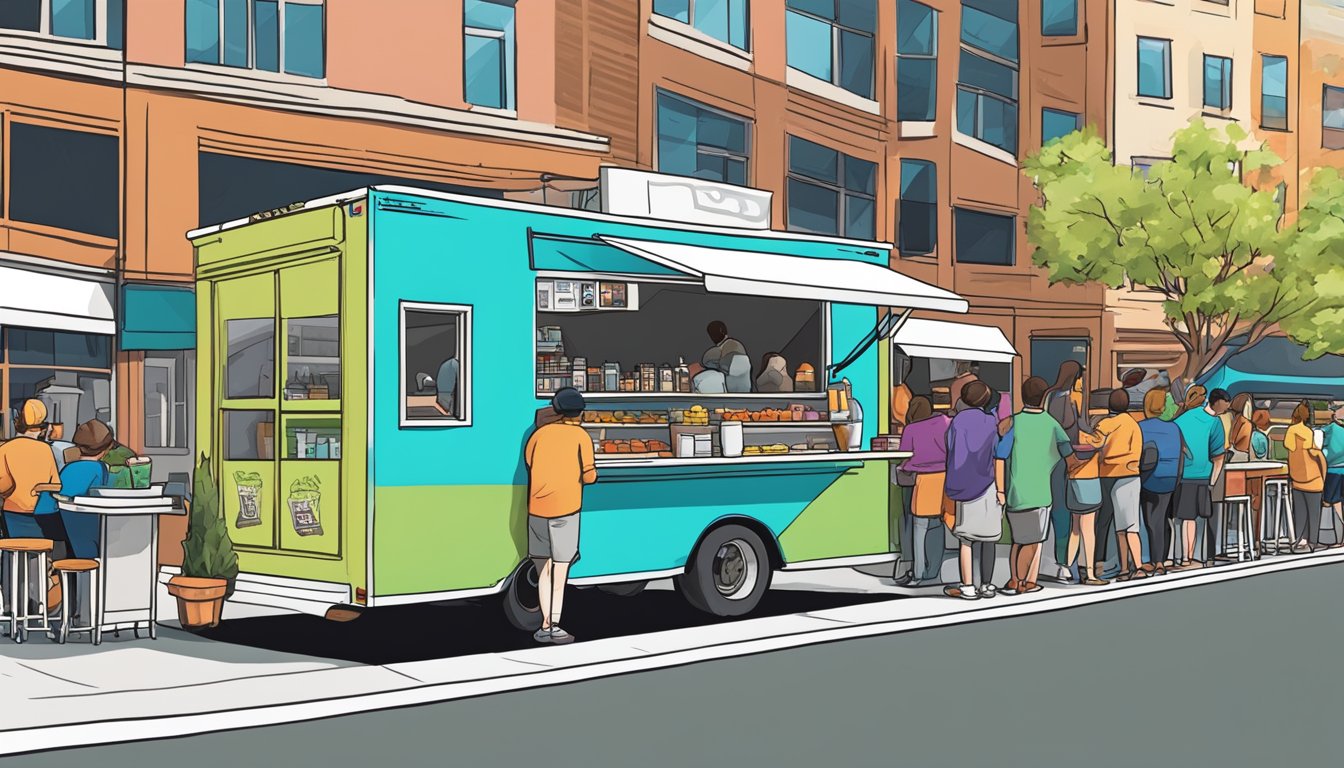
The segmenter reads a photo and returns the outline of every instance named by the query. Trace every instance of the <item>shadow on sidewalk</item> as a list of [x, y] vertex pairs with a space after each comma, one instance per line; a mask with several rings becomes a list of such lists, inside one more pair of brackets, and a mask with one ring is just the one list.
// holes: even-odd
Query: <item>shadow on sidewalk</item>
[[[497, 598], [444, 604], [390, 607], [370, 610], [354, 622], [338, 623], [310, 615], [289, 615], [227, 620], [217, 627], [200, 633], [201, 638], [263, 649], [369, 664], [389, 664], [536, 647], [529, 634], [512, 628], [505, 620]], [[714, 617], [691, 608], [681, 596], [672, 591], [650, 590], [634, 597], [616, 597], [593, 589], [575, 590], [567, 596], [563, 625], [583, 641], [710, 625], [740, 620]], [[771, 590], [748, 619], [792, 614], [894, 599], [889, 595], [871, 595]]]

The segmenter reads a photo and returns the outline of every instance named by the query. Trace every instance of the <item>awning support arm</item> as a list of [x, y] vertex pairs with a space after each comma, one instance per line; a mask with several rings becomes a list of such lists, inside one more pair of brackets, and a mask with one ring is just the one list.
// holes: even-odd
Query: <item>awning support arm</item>
[[875, 328], [860, 341], [843, 360], [827, 367], [827, 382], [831, 382], [842, 371], [851, 365], [879, 340], [892, 334], [899, 330], [913, 312], [913, 308], [904, 308], [899, 315], [890, 312], [879, 320]]

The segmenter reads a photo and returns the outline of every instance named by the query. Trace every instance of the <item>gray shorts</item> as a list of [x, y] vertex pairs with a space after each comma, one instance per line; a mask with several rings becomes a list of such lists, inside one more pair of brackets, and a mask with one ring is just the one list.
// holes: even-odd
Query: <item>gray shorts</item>
[[1013, 544], [1026, 545], [1043, 543], [1047, 537], [1050, 521], [1050, 507], [1045, 507], [1016, 511], [1008, 511], [1006, 514], [1009, 524]]
[[1115, 528], [1118, 533], [1138, 533], [1141, 519], [1140, 510], [1140, 501], [1141, 481], [1139, 477], [1103, 479], [1103, 484], [1108, 492], [1108, 501], [1114, 514]]
[[528, 515], [528, 556], [535, 560], [551, 560], [558, 563], [574, 563], [578, 558], [579, 550], [580, 512], [560, 517], [550, 518]]

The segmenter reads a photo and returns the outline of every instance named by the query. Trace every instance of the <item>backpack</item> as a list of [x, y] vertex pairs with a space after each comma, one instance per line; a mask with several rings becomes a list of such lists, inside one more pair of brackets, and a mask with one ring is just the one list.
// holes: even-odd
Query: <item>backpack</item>
[[1157, 468], [1159, 461], [1159, 455], [1158, 448], [1155, 442], [1150, 441], [1143, 444], [1139, 466], [1141, 473], [1146, 474], [1150, 473]]

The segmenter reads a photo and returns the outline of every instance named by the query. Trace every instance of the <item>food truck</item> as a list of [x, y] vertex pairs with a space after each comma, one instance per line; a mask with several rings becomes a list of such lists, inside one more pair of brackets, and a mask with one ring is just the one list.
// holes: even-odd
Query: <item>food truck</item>
[[[888, 269], [889, 245], [791, 233], [696, 225], [385, 186], [356, 191], [192, 232], [198, 283], [198, 443], [219, 477], [222, 511], [241, 563], [234, 601], [320, 614], [350, 615], [365, 608], [499, 596], [509, 619], [522, 628], [539, 625], [535, 566], [526, 557], [527, 472], [522, 449], [558, 389], [574, 385], [589, 403], [582, 422], [593, 438], [599, 479], [585, 490], [579, 558], [571, 570], [572, 583], [630, 595], [648, 581], [671, 577], [690, 604], [717, 615], [743, 615], [757, 604], [775, 571], [890, 562], [887, 498], [889, 462], [904, 456], [873, 440], [886, 423], [889, 345], [880, 342], [913, 311], [966, 312], [964, 299]], [[745, 350], [731, 365], [711, 360], [708, 325], [718, 320]], [[757, 384], [767, 352], [783, 358], [788, 383]], [[728, 391], [709, 392], [695, 373], [705, 363], [722, 366]]]

